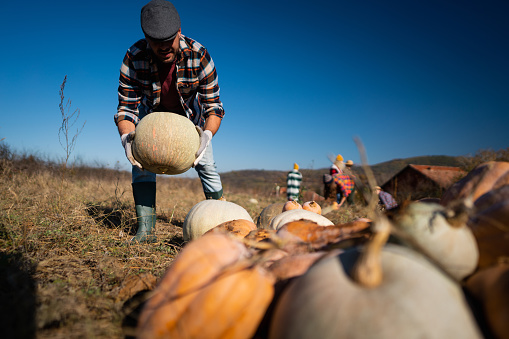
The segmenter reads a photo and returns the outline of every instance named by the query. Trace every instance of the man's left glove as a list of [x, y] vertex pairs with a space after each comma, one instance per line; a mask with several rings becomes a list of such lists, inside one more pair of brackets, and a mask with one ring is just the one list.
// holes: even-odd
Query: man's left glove
[[124, 134], [121, 137], [121, 141], [123, 146], [125, 150], [126, 156], [132, 165], [137, 167], [142, 170], [143, 170], [143, 168], [141, 164], [136, 160], [132, 154], [132, 141], [134, 140], [135, 132], [136, 131], [132, 131], [132, 132]]
[[200, 145], [197, 152], [196, 153], [196, 158], [193, 164], [193, 168], [194, 167], [199, 163], [203, 156], [207, 147], [209, 144], [212, 138], [212, 131], [208, 130], [203, 131], [200, 127], [196, 126], [196, 130], [197, 130], [200, 137]]

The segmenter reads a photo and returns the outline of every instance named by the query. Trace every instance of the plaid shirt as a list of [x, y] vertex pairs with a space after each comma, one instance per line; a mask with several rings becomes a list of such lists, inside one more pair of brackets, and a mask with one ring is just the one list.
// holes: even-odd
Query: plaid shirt
[[[196, 125], [203, 127], [206, 118], [212, 114], [221, 118], [225, 115], [220, 99], [217, 75], [213, 61], [205, 48], [196, 41], [181, 35], [180, 40], [180, 51], [177, 56], [177, 84], [181, 103], [189, 119]], [[120, 121], [125, 120], [132, 121], [136, 126], [139, 121], [139, 104], [143, 105], [147, 113], [151, 113], [160, 103], [161, 85], [159, 78], [157, 64], [149, 45], [145, 39], [141, 39], [128, 49], [124, 58], [120, 71], [118, 94], [119, 104], [114, 118], [116, 125]]]
[[354, 187], [354, 182], [349, 175], [340, 173], [338, 173], [334, 175], [333, 176], [334, 181], [340, 189], [343, 197], [347, 197], [351, 194], [352, 190]]
[[380, 191], [379, 196], [380, 201], [381, 201], [387, 210], [397, 207], [398, 205], [394, 198], [393, 197], [390, 193], [384, 191]]

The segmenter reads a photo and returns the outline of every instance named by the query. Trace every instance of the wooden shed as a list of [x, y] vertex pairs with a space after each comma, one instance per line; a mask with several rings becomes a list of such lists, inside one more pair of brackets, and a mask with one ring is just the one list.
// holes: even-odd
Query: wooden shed
[[382, 189], [392, 194], [396, 200], [400, 203], [406, 200], [416, 200], [424, 198], [440, 198], [443, 192], [456, 182], [466, 175], [467, 173], [458, 167], [419, 165], [409, 164], [384, 184], [382, 185]]

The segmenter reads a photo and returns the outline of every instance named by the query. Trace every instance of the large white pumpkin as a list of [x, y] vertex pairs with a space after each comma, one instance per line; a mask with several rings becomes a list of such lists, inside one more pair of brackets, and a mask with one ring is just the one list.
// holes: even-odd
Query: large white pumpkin
[[396, 230], [398, 230], [413, 242], [407, 245], [417, 245], [419, 252], [423, 252], [438, 263], [457, 280], [461, 280], [467, 276], [473, 273], [477, 266], [479, 256], [479, 252], [476, 240], [472, 232], [465, 224], [455, 227], [451, 226], [446, 218], [447, 209], [439, 204], [432, 203], [414, 202], [406, 207], [403, 211], [394, 218], [394, 225]]
[[183, 173], [190, 169], [195, 159], [195, 155], [198, 149], [200, 141], [199, 136], [195, 126], [188, 118], [174, 113], [166, 112], [154, 112], [142, 118], [136, 127], [132, 150], [134, 158], [146, 169], [153, 173], [174, 175]]
[[183, 237], [186, 242], [200, 237], [209, 230], [225, 222], [240, 219], [248, 220], [248, 221], [253, 222], [253, 220], [249, 213], [241, 206], [231, 202], [219, 200], [204, 200], [193, 206], [186, 216], [183, 225]]
[[330, 338], [374, 338], [381, 339], [404, 338], [444, 338], [481, 339], [482, 337], [459, 284], [444, 275], [423, 257], [407, 248], [388, 244], [381, 253], [381, 261], [383, 280], [379, 286], [372, 288], [366, 288], [356, 283], [348, 274], [358, 259], [361, 249], [352, 248], [338, 255], [320, 260], [316, 263], [303, 275], [292, 280], [277, 300], [271, 321], [269, 339]]

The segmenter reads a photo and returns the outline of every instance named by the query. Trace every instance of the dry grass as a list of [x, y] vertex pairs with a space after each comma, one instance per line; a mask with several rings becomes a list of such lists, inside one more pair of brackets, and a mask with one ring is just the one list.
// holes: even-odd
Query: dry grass
[[[1, 276], [0, 280], [1, 316], [6, 337], [71, 338], [125, 338], [135, 321], [137, 297], [145, 290], [152, 288], [184, 245], [182, 234], [182, 224], [189, 209], [204, 198], [199, 180], [160, 178], [157, 193], [157, 215], [156, 234], [159, 241], [155, 244], [125, 246], [124, 242], [135, 232], [134, 208], [129, 173], [107, 170], [75, 169], [62, 173], [56, 168], [34, 160], [21, 162], [5, 158], [0, 160], [0, 262]], [[260, 196], [247, 193], [225, 192], [227, 199], [244, 207], [255, 220], [264, 207], [275, 202], [281, 202], [284, 197]], [[363, 207], [351, 207], [329, 213], [327, 217], [337, 224], [366, 216]], [[258, 203], [250, 202], [253, 197]]]

